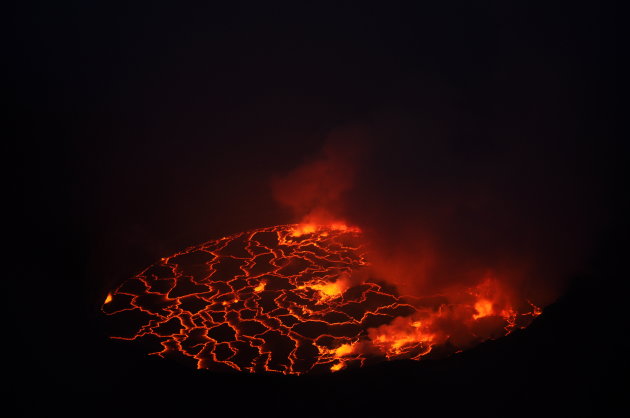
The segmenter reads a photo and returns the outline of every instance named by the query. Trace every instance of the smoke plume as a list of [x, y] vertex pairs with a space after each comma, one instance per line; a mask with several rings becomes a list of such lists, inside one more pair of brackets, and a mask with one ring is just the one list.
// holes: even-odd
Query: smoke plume
[[484, 138], [470, 136], [471, 127], [463, 123], [452, 129], [439, 121], [399, 116], [356, 127], [336, 130], [328, 137], [321, 153], [286, 175], [273, 180], [273, 193], [278, 202], [291, 209], [297, 221], [320, 223], [342, 220], [363, 230], [370, 248], [371, 274], [376, 278], [395, 285], [401, 293], [421, 297], [438, 294], [455, 294], [450, 290], [472, 287], [491, 277], [509, 292], [544, 305], [550, 303], [564, 287], [564, 279], [582, 267], [579, 261], [587, 246], [592, 228], [588, 221], [590, 191], [577, 182], [581, 155], [571, 144], [570, 133], [560, 137], [539, 137], [534, 140], [526, 134], [504, 127]]
[[321, 152], [286, 175], [277, 177], [272, 180], [272, 190], [274, 198], [283, 206], [291, 210], [295, 221], [303, 223], [330, 223], [342, 220], [346, 207], [346, 194], [354, 185], [358, 164], [366, 149], [367, 141], [366, 133], [359, 127], [348, 127], [335, 131], [328, 136]]

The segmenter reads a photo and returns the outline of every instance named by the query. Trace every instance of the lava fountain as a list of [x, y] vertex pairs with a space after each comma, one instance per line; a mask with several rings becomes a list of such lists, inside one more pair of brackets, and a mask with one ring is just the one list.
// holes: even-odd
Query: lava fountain
[[337, 371], [385, 360], [426, 358], [449, 355], [473, 346], [485, 340], [502, 337], [516, 329], [526, 327], [542, 310], [526, 300], [518, 300], [492, 276], [481, 278], [475, 287], [450, 288], [443, 293], [423, 297], [399, 294], [395, 287], [370, 275], [370, 264], [365, 240], [360, 230], [340, 223], [328, 225], [302, 224], [277, 226], [240, 233], [192, 247], [159, 261], [133, 277], [126, 280], [106, 297], [102, 309], [116, 324], [116, 339], [140, 341], [157, 347], [154, 355], [187, 359], [200, 369], [297, 374]]

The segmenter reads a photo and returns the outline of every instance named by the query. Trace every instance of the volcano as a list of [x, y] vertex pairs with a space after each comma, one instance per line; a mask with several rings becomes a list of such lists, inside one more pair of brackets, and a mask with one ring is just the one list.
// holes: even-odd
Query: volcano
[[111, 317], [115, 339], [140, 341], [147, 346], [155, 346], [154, 355], [183, 359], [200, 369], [297, 374], [337, 371], [385, 360], [406, 359], [418, 360], [432, 356], [445, 356], [462, 350], [490, 338], [497, 338], [528, 325], [542, 310], [527, 301], [516, 304], [506, 297], [499, 284], [491, 278], [485, 278], [477, 286], [424, 297], [399, 294], [394, 286], [371, 276], [364, 237], [360, 229], [340, 224], [327, 225], [297, 224], [271, 227], [240, 233], [192, 247], [161, 260], [129, 279], [107, 295], [101, 310]]

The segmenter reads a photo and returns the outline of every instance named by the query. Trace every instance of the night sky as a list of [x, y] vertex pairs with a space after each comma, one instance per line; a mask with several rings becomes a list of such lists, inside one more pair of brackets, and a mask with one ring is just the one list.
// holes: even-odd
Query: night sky
[[[628, 359], [622, 295], [627, 241], [622, 163], [626, 149], [616, 135], [616, 48], [614, 10], [601, 3], [559, 2], [421, 2], [417, 5], [289, 3], [272, 5], [266, 2], [190, 5], [154, 1], [147, 5], [68, 1], [19, 3], [10, 13], [9, 69], [10, 127], [6, 137], [9, 251], [5, 261], [5, 345], [16, 353], [6, 359], [11, 403], [27, 417], [57, 412], [70, 416], [165, 416], [175, 413], [244, 416], [259, 410], [282, 416], [374, 416], [377, 412], [412, 416], [621, 416], [620, 395], [627, 393]], [[338, 214], [374, 231], [386, 248], [413, 247], [415, 238], [425, 233], [457, 261], [444, 266], [443, 273], [504, 257], [529, 265], [532, 281], [553, 289], [553, 301], [529, 328], [443, 361], [394, 362], [323, 377], [292, 377], [199, 372], [172, 361], [147, 356], [139, 346], [107, 339], [107, 322], [99, 308], [109, 289], [161, 258], [194, 244], [247, 230], [297, 221], [295, 213], [274, 199], [274, 181], [319, 157], [325, 144], [349, 137], [357, 150], [356, 175]], [[625, 378], [625, 388], [614, 381]]]

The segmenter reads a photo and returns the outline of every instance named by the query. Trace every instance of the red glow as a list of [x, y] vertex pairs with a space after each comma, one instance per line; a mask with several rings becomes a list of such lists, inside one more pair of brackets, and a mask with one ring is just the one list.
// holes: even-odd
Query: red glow
[[119, 339], [159, 341], [162, 348], [153, 354], [161, 356], [178, 355], [190, 359], [198, 368], [235, 370], [253, 372], [268, 371], [292, 374], [321, 371], [335, 371], [380, 360], [408, 358], [419, 360], [439, 347], [444, 351], [455, 352], [490, 338], [496, 338], [528, 325], [540, 312], [539, 308], [510, 296], [497, 280], [487, 277], [471, 288], [454, 288], [443, 294], [420, 298], [400, 295], [385, 283], [370, 279], [369, 267], [362, 235], [359, 229], [339, 223], [325, 226], [314, 224], [284, 225], [245, 232], [202, 244], [165, 258], [124, 282], [107, 296], [102, 308], [105, 313], [117, 317], [131, 316], [123, 322], [135, 325], [127, 334], [114, 337]]

